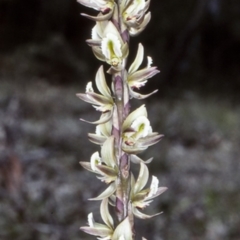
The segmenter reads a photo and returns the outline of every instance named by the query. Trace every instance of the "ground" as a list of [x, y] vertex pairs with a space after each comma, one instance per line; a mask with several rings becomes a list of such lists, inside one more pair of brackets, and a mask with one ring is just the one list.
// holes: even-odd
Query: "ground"
[[[98, 195], [105, 186], [92, 174], [86, 171], [79, 165], [79, 161], [88, 161], [91, 155], [98, 147], [87, 141], [87, 133], [95, 131], [95, 126], [79, 121], [79, 118], [94, 120], [99, 116], [93, 108], [76, 97], [76, 93], [85, 91], [83, 83], [66, 85], [52, 84], [40, 77], [34, 77], [23, 80], [21, 73], [17, 71], [10, 77], [2, 72], [0, 86], [0, 184], [0, 239], [7, 240], [60, 240], [95, 239], [79, 231], [79, 227], [85, 225], [87, 221], [87, 214], [92, 211], [99, 222], [99, 202], [92, 202], [87, 199]], [[240, 107], [229, 100], [218, 97], [201, 97], [193, 92], [184, 92], [176, 98], [160, 97], [160, 93], [148, 102], [144, 101], [140, 104], [146, 103], [153, 130], [165, 135], [161, 142], [145, 151], [140, 157], [146, 159], [154, 156], [154, 161], [150, 164], [150, 173], [158, 177], [160, 181], [160, 185], [168, 187], [168, 191], [156, 199], [144, 212], [151, 214], [160, 211], [164, 211], [161, 215], [149, 220], [136, 220], [137, 239], [143, 236], [151, 240], [240, 240], [239, 224], [240, 198], [239, 186], [240, 182], [240, 151], [239, 147], [240, 141], [239, 123], [240, 119]], [[139, 105], [137, 101], [132, 101], [132, 109]], [[21, 61], [13, 64], [24, 64]], [[9, 60], [9, 67], [13, 63]], [[138, 169], [137, 164], [132, 167]]]

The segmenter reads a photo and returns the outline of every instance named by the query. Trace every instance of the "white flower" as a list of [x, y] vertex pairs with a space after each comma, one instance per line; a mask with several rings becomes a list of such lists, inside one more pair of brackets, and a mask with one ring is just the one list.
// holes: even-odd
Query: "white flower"
[[145, 95], [143, 95], [139, 93], [134, 91], [134, 89], [138, 89], [146, 84], [148, 79], [156, 75], [160, 71], [155, 67], [151, 67], [152, 62], [152, 58], [151, 57], [147, 57], [148, 62], [146, 67], [142, 69], [138, 70], [143, 61], [144, 51], [142, 44], [139, 44], [137, 54], [135, 58], [128, 71], [127, 83], [128, 85], [130, 95], [132, 98], [143, 99], [147, 98], [148, 97], [157, 92], [157, 90]]
[[114, 146], [114, 137], [112, 136], [106, 140], [101, 148], [101, 157], [100, 157], [98, 152], [95, 152], [91, 157], [90, 162], [85, 162], [81, 161], [80, 163], [82, 167], [83, 167], [89, 171], [94, 173], [97, 174], [97, 178], [102, 181], [109, 185], [100, 195], [94, 198], [89, 199], [92, 200], [101, 200], [110, 196], [116, 191], [116, 185], [115, 180], [117, 179], [119, 171], [118, 169], [117, 162], [115, 155]]
[[101, 201], [100, 212], [104, 224], [95, 222], [95, 221], [91, 212], [88, 216], [88, 222], [89, 226], [86, 226], [79, 228], [83, 231], [87, 233], [99, 237], [96, 239], [101, 240], [133, 240], [132, 237], [132, 231], [130, 223], [129, 218], [127, 217], [118, 225], [114, 228], [114, 222], [109, 212], [108, 205], [108, 200], [107, 198]]
[[136, 217], [144, 219], [153, 217], [161, 213], [159, 213], [152, 215], [147, 215], [139, 211], [138, 209], [142, 209], [148, 206], [153, 201], [152, 199], [158, 196], [168, 189], [165, 187], [158, 187], [158, 183], [159, 183], [158, 179], [154, 176], [152, 176], [152, 182], [150, 188], [144, 189], [144, 188], [147, 183], [149, 176], [149, 172], [147, 167], [142, 161], [140, 164], [140, 169], [138, 177], [136, 182], [132, 174], [131, 183], [131, 202], [133, 210], [133, 213]]
[[114, 24], [110, 21], [100, 21], [102, 22], [97, 22], [93, 29], [92, 30], [92, 39], [87, 40], [87, 43], [92, 47], [93, 51], [93, 52], [98, 59], [102, 61], [106, 61], [109, 64], [116, 70], [120, 71], [121, 69], [121, 64], [123, 60], [127, 57], [128, 53], [128, 47], [127, 43], [124, 43], [121, 36], [120, 35]]
[[149, 7], [150, 1], [150, 0], [144, 1], [146, 0], [123, 0], [122, 5], [123, 13], [123, 17], [124, 21], [128, 28], [130, 36], [135, 36], [144, 30], [146, 26], [149, 22], [151, 18], [151, 15], [149, 11], [147, 14], [145, 14]]
[[[90, 122], [88, 123], [99, 124], [105, 123], [111, 119], [113, 111], [114, 106], [114, 102], [112, 96], [111, 97], [111, 92], [107, 85], [105, 77], [103, 70], [103, 67], [101, 66], [98, 71], [96, 75], [95, 81], [98, 89], [101, 94], [95, 93], [92, 86], [92, 82], [89, 82], [86, 87], [86, 93], [84, 94], [81, 93], [77, 94], [77, 98], [78, 97], [84, 101], [89, 103], [93, 105], [94, 108], [98, 111], [102, 112], [102, 114], [99, 120], [94, 122]], [[81, 120], [86, 121], [86, 120], [81, 119]]]
[[122, 137], [123, 139], [122, 150], [127, 153], [133, 154], [137, 154], [145, 150], [150, 146], [153, 145], [159, 141], [164, 136], [152, 131], [152, 128], [151, 128], [149, 120], [147, 118], [147, 114], [146, 107], [143, 105], [128, 115], [126, 119], [124, 120], [123, 125], [123, 133]]
[[79, 3], [87, 7], [92, 8], [98, 11], [100, 11], [105, 15], [101, 15], [101, 14], [96, 17], [89, 15], [85, 14], [81, 14], [84, 16], [92, 20], [99, 21], [105, 20], [110, 18], [112, 16], [114, 8], [115, 2], [114, 4], [114, 0], [77, 0]]

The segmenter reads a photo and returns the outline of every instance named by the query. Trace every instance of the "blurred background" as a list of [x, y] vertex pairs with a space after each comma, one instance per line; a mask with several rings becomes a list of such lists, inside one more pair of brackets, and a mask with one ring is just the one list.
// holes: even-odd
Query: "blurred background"
[[[94, 58], [90, 48], [86, 45], [85, 40], [89, 38], [94, 23], [80, 16], [80, 11], [95, 15], [96, 12], [79, 5], [73, 0], [0, 0], [0, 240], [72, 240], [93, 238], [79, 231], [79, 226], [86, 225], [88, 212], [93, 212], [99, 222], [99, 202], [88, 202], [88, 198], [98, 195], [106, 186], [97, 181], [94, 175], [82, 169], [78, 161], [88, 161], [91, 154], [99, 148], [87, 141], [87, 132], [95, 132], [95, 127], [79, 121], [79, 117], [92, 120], [99, 116], [91, 106], [76, 98], [75, 93], [84, 92], [87, 82], [94, 79], [97, 70], [101, 63]], [[169, 187], [168, 191], [156, 199], [144, 212], [151, 214], [163, 210], [162, 215], [146, 221], [136, 220], [137, 239], [143, 236], [151, 240], [240, 240], [240, 147], [240, 96], [240, 0], [151, 0], [152, 19], [146, 30], [139, 36], [131, 40], [129, 62], [135, 57], [138, 41], [144, 45], [146, 56], [151, 56], [155, 64], [162, 72], [150, 80], [142, 92], [148, 92], [158, 87], [159, 92], [149, 99], [143, 102], [132, 100], [132, 109], [146, 102], [153, 129], [165, 135], [162, 141], [140, 155], [144, 159], [154, 156], [154, 161], [149, 165], [151, 173], [159, 178], [160, 185]]]

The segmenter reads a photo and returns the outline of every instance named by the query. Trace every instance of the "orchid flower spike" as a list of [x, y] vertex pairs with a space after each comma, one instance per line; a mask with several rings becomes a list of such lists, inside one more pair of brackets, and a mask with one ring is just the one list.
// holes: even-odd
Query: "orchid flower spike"
[[82, 13], [81, 15], [86, 17], [92, 20], [97, 21], [103, 21], [111, 18], [114, 10], [115, 5], [114, 0], [77, 0], [79, 3], [87, 7], [92, 8], [103, 13], [103, 15], [101, 14], [100, 13], [97, 17]]

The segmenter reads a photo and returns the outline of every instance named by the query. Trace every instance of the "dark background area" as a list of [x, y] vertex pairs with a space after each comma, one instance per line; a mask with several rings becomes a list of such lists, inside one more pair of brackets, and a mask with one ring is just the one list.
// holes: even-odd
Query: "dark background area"
[[[146, 52], [153, 57], [155, 63], [162, 70], [161, 79], [154, 83], [169, 90], [196, 89], [203, 93], [208, 92], [220, 92], [227, 95], [239, 91], [240, 35], [240, 20], [239, 13], [240, 3], [236, 0], [225, 1], [221, 0], [204, 0], [194, 1], [186, 0], [182, 2], [172, 1], [159, 1], [153, 0], [150, 9], [152, 13], [152, 20], [145, 32], [131, 41], [133, 52], [136, 48], [136, 43], [141, 42], [145, 45]], [[75, 1], [67, 0], [50, 1], [14, 0], [0, 0], [0, 32], [1, 36], [0, 45], [1, 54], [8, 55], [20, 50], [31, 55], [37, 61], [42, 61], [48, 64], [51, 60], [52, 66], [48, 66], [48, 71], [43, 69], [33, 69], [39, 77], [46, 77], [49, 82], [70, 84], [75, 81], [82, 67], [73, 63], [68, 59], [61, 57], [65, 53], [84, 62], [89, 72], [95, 71], [97, 63], [91, 55], [88, 47], [84, 44], [84, 40], [90, 37], [90, 29], [94, 26], [93, 22], [79, 16], [79, 12], [86, 11], [94, 13], [91, 9], [86, 10]], [[37, 52], [31, 52], [30, 47], [35, 47]], [[52, 48], [44, 51], [40, 47]], [[52, 41], [58, 41], [58, 45]], [[59, 57], [54, 50], [58, 52]]]
[[[96, 71], [101, 63], [95, 59], [90, 49], [85, 42], [90, 36], [94, 22], [79, 16], [80, 12], [98, 14], [94, 11], [81, 6], [74, 0], [0, 0], [0, 239], [7, 240], [57, 240], [94, 239], [77, 230], [87, 222], [87, 214], [92, 211], [99, 221], [99, 202], [88, 202], [87, 199], [97, 195], [104, 185], [95, 181], [95, 177], [81, 168], [77, 162], [88, 159], [98, 148], [86, 140], [88, 132], [95, 132], [95, 127], [78, 121], [79, 118], [91, 119], [99, 117], [92, 108], [75, 97], [75, 93], [84, 92], [86, 83], [94, 78]], [[239, 190], [240, 172], [240, 134], [239, 130], [240, 114], [239, 96], [240, 86], [240, 0], [161, 0], [152, 0], [150, 10], [153, 18], [145, 31], [130, 41], [129, 65], [135, 55], [140, 41], [145, 47], [145, 56], [151, 56], [154, 63], [162, 72], [150, 80], [142, 92], [148, 92], [156, 88], [160, 91], [150, 99], [142, 102], [132, 100], [132, 109], [146, 102], [153, 128], [166, 136], [158, 145], [150, 148], [141, 156], [146, 159], [154, 155], [155, 160], [150, 166], [152, 173], [158, 177], [162, 186], [166, 186], [170, 189], [157, 199], [145, 212], [164, 211], [162, 215], [148, 221], [137, 221], [137, 232], [148, 239], [161, 240], [195, 240], [199, 239], [214, 240], [240, 240], [240, 234], [240, 195]]]

